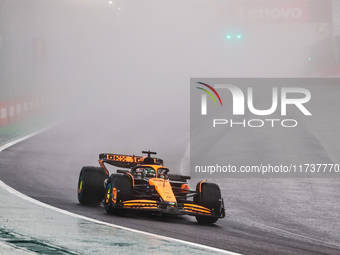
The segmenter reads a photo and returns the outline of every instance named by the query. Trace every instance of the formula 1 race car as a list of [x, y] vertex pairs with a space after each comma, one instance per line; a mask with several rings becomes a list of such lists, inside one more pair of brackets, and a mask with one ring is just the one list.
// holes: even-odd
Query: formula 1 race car
[[[155, 152], [145, 151], [141, 153], [146, 153], [148, 157], [143, 157], [131, 155], [107, 154], [99, 154], [99, 161], [100, 167], [86, 166], [82, 168], [79, 176], [78, 189], [78, 199], [81, 204], [99, 204], [104, 200], [104, 207], [107, 213], [114, 214], [121, 214], [127, 210], [144, 210], [168, 214], [189, 215], [195, 216], [199, 223], [208, 224], [215, 223], [219, 218], [225, 218], [225, 210], [223, 200], [220, 189], [217, 184], [208, 182], [205, 180], [197, 183], [196, 190], [190, 190], [187, 181], [191, 177], [174, 174], [168, 174], [169, 169], [163, 166], [163, 160], [158, 158], [152, 158], [150, 154], [156, 154]], [[128, 168], [129, 170], [117, 169], [117, 173], [110, 175], [104, 164], [105, 163], [121, 168]]]

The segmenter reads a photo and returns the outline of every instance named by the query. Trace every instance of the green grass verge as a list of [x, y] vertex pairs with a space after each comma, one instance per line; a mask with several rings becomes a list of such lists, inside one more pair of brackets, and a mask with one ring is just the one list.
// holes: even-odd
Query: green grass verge
[[0, 145], [2, 145], [12, 141], [21, 137], [37, 131], [52, 124], [53, 123], [51, 119], [48, 115], [42, 115], [33, 117], [29, 120], [23, 121], [22, 123], [12, 124], [6, 126], [0, 127]]

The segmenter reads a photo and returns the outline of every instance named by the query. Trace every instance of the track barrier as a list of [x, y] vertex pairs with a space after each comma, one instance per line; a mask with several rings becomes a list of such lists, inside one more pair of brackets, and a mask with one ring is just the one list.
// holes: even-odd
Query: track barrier
[[18, 124], [28, 120], [35, 115], [40, 112], [40, 111], [44, 106], [43, 100], [39, 98], [35, 97], [16, 97], [18, 98], [4, 100], [0, 101], [0, 128], [6, 126], [14, 124]]

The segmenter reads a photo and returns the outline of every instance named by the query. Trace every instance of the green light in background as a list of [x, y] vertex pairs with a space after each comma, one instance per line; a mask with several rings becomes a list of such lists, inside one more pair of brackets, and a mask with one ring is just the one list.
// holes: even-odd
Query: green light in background
[[310, 57], [307, 59], [310, 61], [313, 59]]
[[229, 40], [233, 40], [242, 39], [243, 38], [241, 34], [227, 34], [226, 33], [225, 38]]

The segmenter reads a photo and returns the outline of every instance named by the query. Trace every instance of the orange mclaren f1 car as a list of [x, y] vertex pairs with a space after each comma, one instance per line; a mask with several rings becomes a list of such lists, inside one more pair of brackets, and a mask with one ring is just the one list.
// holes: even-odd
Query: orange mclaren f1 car
[[[99, 161], [100, 167], [85, 166], [81, 170], [78, 183], [78, 199], [81, 204], [99, 204], [104, 200], [104, 207], [107, 213], [115, 214], [119, 214], [123, 213], [127, 210], [145, 210], [169, 214], [183, 214], [195, 216], [199, 223], [208, 224], [214, 223], [220, 218], [225, 218], [225, 210], [223, 200], [220, 189], [217, 184], [208, 182], [205, 180], [197, 183], [196, 190], [190, 190], [187, 180], [191, 177], [174, 174], [168, 174], [169, 169], [163, 166], [163, 160], [150, 157], [156, 152], [142, 151], [148, 155], [145, 157], [130, 155], [108, 154], [99, 154]], [[117, 169], [118, 172], [110, 175], [104, 163], [106, 163], [125, 170]]]

